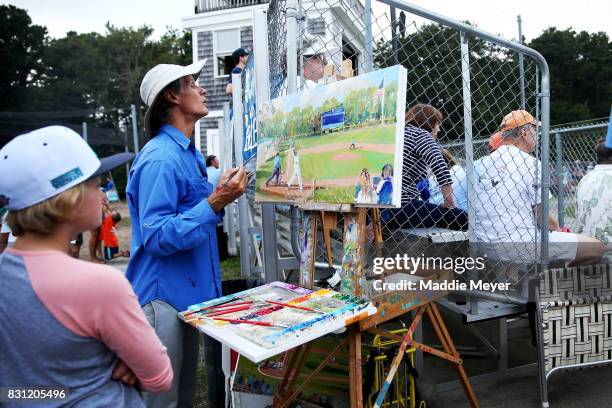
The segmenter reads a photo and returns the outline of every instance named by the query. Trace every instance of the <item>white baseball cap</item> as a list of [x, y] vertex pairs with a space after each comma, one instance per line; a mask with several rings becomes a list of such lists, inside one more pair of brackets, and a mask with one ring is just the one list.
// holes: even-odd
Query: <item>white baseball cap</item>
[[0, 179], [0, 208], [12, 211], [24, 209], [48, 199], [63, 192], [76, 185], [126, 163], [134, 157], [134, 153], [121, 153], [100, 159], [86, 142], [74, 131], [64, 126], [48, 126], [16, 137], [0, 150]]
[[158, 64], [146, 73], [142, 81], [140, 89], [140, 95], [143, 101], [148, 107], [145, 117], [145, 131], [147, 136], [151, 136], [150, 117], [153, 106], [157, 98], [163, 89], [172, 82], [187, 75], [192, 75], [196, 81], [206, 63], [205, 59], [186, 66], [171, 64]]

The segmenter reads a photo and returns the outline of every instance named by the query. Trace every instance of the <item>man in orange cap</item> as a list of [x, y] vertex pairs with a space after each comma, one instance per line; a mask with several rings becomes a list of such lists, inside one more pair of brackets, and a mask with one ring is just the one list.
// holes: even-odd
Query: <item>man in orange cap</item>
[[[539, 229], [541, 206], [540, 188], [541, 184], [541, 162], [531, 155], [537, 144], [537, 128], [539, 124], [531, 114], [523, 110], [515, 110], [505, 116], [498, 132], [490, 138], [490, 147], [495, 150], [475, 164], [474, 209], [475, 218], [474, 232], [478, 241], [495, 245], [484, 245], [491, 252], [490, 256], [517, 263], [532, 263], [538, 260], [538, 244], [541, 240]], [[593, 238], [577, 234], [558, 232], [558, 222], [549, 216], [549, 259], [573, 263], [596, 263], [601, 257], [604, 250], [601, 242]]]

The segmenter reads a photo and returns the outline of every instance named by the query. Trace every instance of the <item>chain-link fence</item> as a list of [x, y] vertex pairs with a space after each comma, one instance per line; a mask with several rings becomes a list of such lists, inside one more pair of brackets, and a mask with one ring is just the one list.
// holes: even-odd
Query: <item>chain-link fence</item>
[[[526, 125], [540, 121], [540, 74], [535, 59], [525, 54], [522, 79], [518, 53], [504, 45], [412, 13], [407, 8], [400, 10], [375, 1], [370, 12], [358, 1], [343, 0], [297, 3], [297, 89], [315, 87], [323, 72], [316, 67], [332, 63], [338, 72], [342, 61], [351, 60], [355, 75], [398, 64], [402, 65], [408, 70], [406, 104], [407, 112], [418, 103], [430, 105], [443, 115], [436, 141], [431, 133], [415, 128], [417, 139], [404, 141], [404, 168], [402, 188], [411, 192], [403, 195], [402, 210], [381, 210], [384, 243], [382, 253], [374, 244], [368, 245], [365, 265], [367, 281], [377, 277], [373, 270], [375, 257], [403, 254], [414, 257], [437, 257], [438, 261], [432, 268], [440, 267], [440, 262], [448, 258], [456, 260], [470, 254], [476, 256], [488, 255], [485, 269], [470, 277], [492, 283], [509, 283], [518, 293], [497, 296], [482, 292], [484, 296], [519, 302], [526, 292], [525, 280], [533, 268], [515, 265], [508, 267], [516, 254], [528, 256], [531, 266], [538, 262], [541, 236], [529, 199], [539, 200], [541, 169], [533, 157], [512, 146], [504, 156], [514, 173], [511, 178], [497, 173], [505, 182], [491, 193], [482, 182], [489, 168], [478, 167], [478, 163], [491, 152], [489, 137], [499, 130], [504, 118], [509, 112], [523, 108], [533, 116], [515, 119], [523, 130], [519, 135], [507, 135], [506, 145], [532, 136], [535, 157], [541, 157], [539, 137]], [[270, 78], [273, 97], [282, 95], [287, 82], [286, 43], [282, 39], [288, 22], [282, 8], [286, 3], [272, 1], [269, 13]], [[443, 157], [439, 147], [444, 147], [455, 157], [455, 165], [444, 169], [438, 164]], [[448, 198], [448, 189], [436, 187], [452, 178], [454, 198]], [[500, 244], [504, 249], [493, 250], [469, 243], [482, 242]], [[318, 239], [318, 262], [324, 263], [326, 259], [323, 241]], [[342, 247], [338, 241], [334, 247], [334, 263], [341, 263]], [[424, 141], [432, 145], [430, 153], [421, 151], [418, 144]], [[429, 199], [417, 185], [429, 183]], [[342, 234], [340, 228], [335, 234], [339, 241]], [[444, 204], [457, 206], [452, 210], [445, 208]], [[388, 275], [404, 276], [395, 270]], [[381, 169], [371, 169], [372, 175]]]
[[551, 172], [551, 199], [550, 214], [557, 217], [561, 227], [567, 227], [572, 232], [580, 229], [576, 218], [577, 200], [576, 193], [577, 187], [582, 177], [592, 170], [596, 163], [596, 145], [599, 140], [605, 138], [608, 126], [607, 119], [567, 124], [551, 129], [551, 158], [550, 162]]
[[286, 44], [287, 37], [286, 16], [286, 0], [271, 0], [267, 11], [268, 31], [268, 41], [270, 68], [269, 72], [270, 94], [271, 99], [278, 97], [285, 94], [287, 90], [287, 84], [286, 80], [287, 74], [286, 57], [287, 53]]

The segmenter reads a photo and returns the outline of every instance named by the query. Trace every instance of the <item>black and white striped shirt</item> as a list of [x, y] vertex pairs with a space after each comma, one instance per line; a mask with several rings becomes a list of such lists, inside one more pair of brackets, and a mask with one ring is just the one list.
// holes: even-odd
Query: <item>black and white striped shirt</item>
[[428, 131], [409, 124], [405, 126], [404, 137], [403, 160], [402, 188], [401, 201], [404, 203], [420, 196], [416, 186], [421, 181], [427, 179], [429, 168], [433, 172], [439, 185], [441, 186], [452, 183], [452, 179], [447, 165], [443, 157], [440, 145], [434, 139]]

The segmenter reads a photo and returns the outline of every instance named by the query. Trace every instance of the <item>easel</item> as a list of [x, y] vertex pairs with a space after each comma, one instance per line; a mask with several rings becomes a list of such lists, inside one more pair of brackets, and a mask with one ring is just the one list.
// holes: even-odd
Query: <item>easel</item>
[[[380, 407], [392, 380], [403, 358], [407, 347], [410, 346], [448, 361], [455, 365], [461, 383], [471, 406], [477, 408], [479, 404], [462, 364], [462, 360], [448, 332], [435, 302], [437, 298], [443, 296], [443, 292], [435, 292], [427, 294], [409, 292], [408, 296], [414, 298], [397, 300], [400, 295], [387, 293], [373, 299], [378, 309], [378, 313], [370, 317], [358, 316], [347, 322], [348, 335], [304, 380], [300, 385], [296, 384], [311, 347], [310, 343], [299, 346], [292, 350], [283, 379], [277, 388], [273, 403], [273, 408], [286, 408], [297, 398], [310, 381], [348, 345], [349, 353], [349, 389], [350, 407], [355, 408], [363, 408], [362, 387], [361, 340], [363, 332], [368, 332], [401, 342], [399, 350], [392, 363], [384, 384], [377, 398], [375, 407]], [[302, 206], [303, 214], [303, 237], [302, 235], [299, 286], [313, 289], [315, 279], [316, 239], [318, 222], [321, 221], [328, 262], [332, 267], [332, 256], [330, 230], [337, 228], [338, 214], [344, 216], [343, 253], [340, 291], [356, 296], [362, 296], [365, 282], [365, 241], [367, 216], [369, 211], [378, 256], [382, 256], [382, 235], [378, 208], [356, 208], [350, 205], [309, 204]], [[412, 339], [414, 333], [421, 321], [424, 314], [428, 315], [444, 350], [440, 351]], [[377, 326], [412, 311], [416, 312], [409, 329], [404, 337], [392, 333]], [[349, 62], [345, 61], [342, 66], [341, 77], [352, 77], [352, 69]], [[439, 272], [426, 277], [433, 280], [448, 279], [448, 272]], [[329, 72], [329, 66], [325, 70], [326, 76]]]

